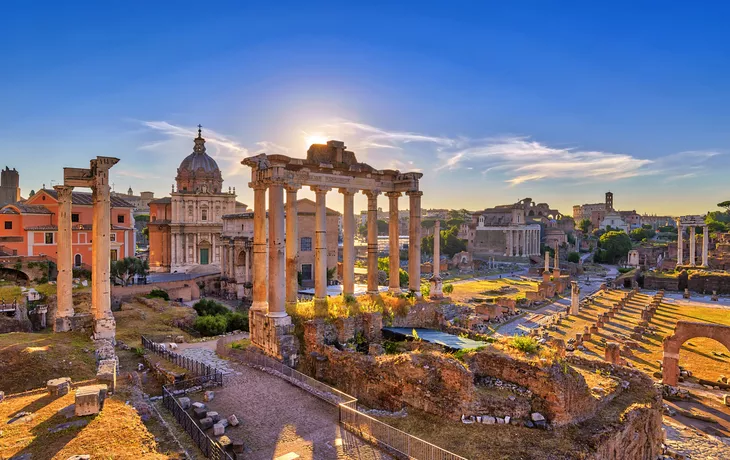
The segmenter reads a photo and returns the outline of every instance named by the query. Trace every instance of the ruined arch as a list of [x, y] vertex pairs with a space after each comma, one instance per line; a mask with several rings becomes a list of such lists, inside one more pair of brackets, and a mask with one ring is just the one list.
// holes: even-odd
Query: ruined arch
[[712, 339], [722, 344], [730, 351], [730, 326], [709, 323], [686, 321], [677, 321], [673, 335], [666, 337], [663, 343], [663, 356], [662, 369], [663, 383], [669, 385], [675, 386], [678, 384], [679, 372], [679, 354], [682, 344], [688, 340], [699, 337], [704, 337]]
[[0, 278], [15, 282], [22, 285], [27, 285], [30, 280], [30, 276], [24, 271], [6, 267], [0, 267]]

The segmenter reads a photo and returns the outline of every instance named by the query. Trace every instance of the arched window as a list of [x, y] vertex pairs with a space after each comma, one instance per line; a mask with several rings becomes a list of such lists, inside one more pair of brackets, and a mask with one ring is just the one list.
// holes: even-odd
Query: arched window
[[77, 267], [81, 267], [82, 263], [82, 258], [81, 254], [76, 254], [74, 258], [74, 266]]
[[302, 237], [300, 241], [300, 251], [303, 252], [308, 252], [312, 251], [312, 238], [310, 237]]
[[207, 209], [202, 209], [201, 212], [201, 220], [206, 221], [207, 219]]

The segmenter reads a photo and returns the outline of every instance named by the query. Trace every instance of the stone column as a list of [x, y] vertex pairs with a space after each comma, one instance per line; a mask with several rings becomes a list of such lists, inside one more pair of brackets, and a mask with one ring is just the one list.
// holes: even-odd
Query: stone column
[[556, 270], [558, 270], [560, 266], [559, 260], [559, 246], [556, 241], [555, 249], [554, 266], [555, 271]]
[[683, 251], [683, 230], [679, 220], [677, 220], [678, 235], [677, 246], [677, 266], [680, 266], [684, 264]]
[[283, 183], [274, 182], [269, 185], [269, 234], [268, 307], [268, 316], [278, 318], [287, 316], [285, 306], [285, 296], [286, 292], [285, 278], [286, 274], [285, 267], [285, 230], [284, 189]]
[[298, 223], [298, 215], [297, 196], [298, 186], [287, 186], [286, 211], [286, 304], [287, 308], [291, 308], [296, 307], [298, 290], [298, 252], [299, 248]]
[[226, 278], [229, 277], [228, 270], [228, 264], [227, 266], [228, 259], [227, 254], [228, 246], [223, 243], [222, 244], [221, 248], [222, 246], [223, 251], [221, 255], [221, 271], [222, 277]]
[[548, 249], [547, 251], [547, 247], [544, 254], [544, 272], [549, 272], [550, 259], [550, 255]]
[[513, 243], [512, 232], [511, 230], [507, 230], [507, 236], [506, 234], [508, 250], [507, 251], [507, 256], [512, 258], [513, 254]]
[[399, 224], [398, 199], [402, 194], [399, 192], [389, 192], [385, 194], [389, 199], [389, 292], [399, 293], [401, 291], [400, 286], [399, 274], [400, 264], [399, 233]]
[[690, 237], [689, 246], [689, 259], [690, 257], [689, 264], [691, 266], [696, 266], [696, 229], [693, 224], [690, 228], [690, 232], [689, 239]]
[[315, 265], [314, 269], [315, 293], [314, 299], [315, 303], [315, 309], [324, 307], [326, 311], [318, 313], [326, 313], [327, 289], [327, 245], [326, 222], [326, 194], [330, 189], [326, 187], [313, 187], [310, 188], [316, 193], [315, 216]]
[[254, 231], [253, 254], [253, 297], [252, 310], [268, 311], [267, 280], [267, 272], [266, 268], [268, 251], [267, 247], [266, 224], [266, 193], [267, 185], [259, 182], [253, 184], [254, 194]]
[[424, 192], [418, 191], [406, 192], [409, 197], [409, 258], [408, 268], [409, 276], [409, 289], [414, 292], [417, 297], [421, 296], [420, 288], [421, 268], [421, 198]]
[[708, 226], [704, 224], [703, 229], [703, 235], [702, 258], [702, 264], [705, 268], [709, 266], [708, 259], [709, 237], [709, 233]]
[[94, 319], [94, 339], [107, 339], [114, 340], [116, 325], [111, 309], [110, 256], [111, 209], [110, 198], [109, 169], [120, 160], [115, 158], [103, 157], [91, 161], [91, 170], [93, 175], [92, 196], [93, 207], [92, 242], [92, 311]]
[[63, 186], [57, 186], [53, 188], [57, 191], [58, 207], [58, 229], [57, 252], [57, 308], [53, 327], [55, 332], [65, 332], [71, 330], [71, 323], [69, 318], [74, 315], [74, 309], [72, 293], [73, 273], [72, 275], [73, 263], [72, 232], [71, 216], [72, 212], [72, 193], [73, 187]]
[[378, 253], [377, 214], [377, 197], [380, 192], [367, 190], [363, 192], [368, 199], [367, 228], [367, 275], [368, 293], [375, 294], [379, 293], [378, 282], [378, 265], [377, 261]]
[[343, 218], [343, 296], [354, 295], [354, 265], [355, 261], [354, 242], [355, 227], [354, 208], [354, 191], [346, 188], [342, 188], [338, 191], [343, 194], [344, 201]]
[[579, 304], [580, 300], [579, 296], [580, 290], [577, 281], [571, 281], [571, 308], [570, 313], [573, 315], [577, 315], [579, 312]]
[[244, 280], [246, 283], [251, 282], [251, 277], [252, 273], [251, 268], [251, 253], [253, 249], [253, 248], [249, 247], [245, 249], [245, 265]]
[[433, 275], [430, 280], [430, 298], [439, 298], [443, 297], [442, 285], [442, 281], [440, 277], [440, 221], [437, 219], [434, 226], [433, 260]]

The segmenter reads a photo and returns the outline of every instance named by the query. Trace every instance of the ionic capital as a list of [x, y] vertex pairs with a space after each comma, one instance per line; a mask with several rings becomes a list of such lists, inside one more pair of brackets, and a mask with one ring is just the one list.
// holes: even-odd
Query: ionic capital
[[415, 190], [417, 191], [410, 191], [406, 192], [406, 196], [407, 195], [410, 197], [421, 197], [423, 196], [423, 192], [421, 191]]
[[331, 189], [330, 187], [322, 186], [316, 185], [318, 186], [310, 186], [310, 189], [318, 195], [322, 194], [323, 195], [330, 191]]

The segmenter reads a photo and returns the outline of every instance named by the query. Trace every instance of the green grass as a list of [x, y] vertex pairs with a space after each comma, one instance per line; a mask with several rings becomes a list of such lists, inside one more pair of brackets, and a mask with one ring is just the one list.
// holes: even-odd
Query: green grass
[[517, 336], [510, 339], [509, 346], [522, 352], [532, 354], [537, 352], [540, 346], [535, 338], [531, 337], [523, 336]]

